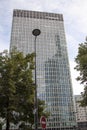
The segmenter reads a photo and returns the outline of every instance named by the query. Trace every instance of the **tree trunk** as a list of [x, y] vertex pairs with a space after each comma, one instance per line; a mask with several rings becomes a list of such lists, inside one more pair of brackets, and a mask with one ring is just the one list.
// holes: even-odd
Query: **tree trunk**
[[7, 97], [7, 107], [6, 120], [6, 130], [9, 130], [10, 128], [10, 121], [9, 118], [10, 120], [10, 116], [9, 103], [9, 97]]
[[7, 115], [6, 126], [6, 130], [9, 130], [10, 126], [9, 120], [9, 116], [8, 118], [9, 114], [7, 114], [8, 116]]

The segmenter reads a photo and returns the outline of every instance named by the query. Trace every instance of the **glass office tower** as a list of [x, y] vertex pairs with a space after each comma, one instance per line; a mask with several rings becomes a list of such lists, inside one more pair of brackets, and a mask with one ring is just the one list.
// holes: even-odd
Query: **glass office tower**
[[38, 89], [37, 87], [38, 94], [38, 98], [42, 99], [40, 100], [45, 100], [46, 106], [46, 110], [50, 112], [50, 116], [47, 120], [47, 129], [66, 130], [76, 129], [75, 127], [76, 125], [74, 108], [73, 103], [73, 97], [71, 81], [70, 76], [69, 66], [67, 50], [65, 35], [64, 27], [63, 16], [62, 14], [49, 13], [43, 12], [30, 11], [22, 10], [14, 10], [13, 15], [12, 29], [11, 36], [11, 40], [10, 49], [15, 46], [21, 51], [25, 54], [34, 52], [34, 42], [35, 38], [32, 34], [33, 29], [40, 29], [41, 33], [37, 38], [36, 43], [36, 71], [37, 83]]

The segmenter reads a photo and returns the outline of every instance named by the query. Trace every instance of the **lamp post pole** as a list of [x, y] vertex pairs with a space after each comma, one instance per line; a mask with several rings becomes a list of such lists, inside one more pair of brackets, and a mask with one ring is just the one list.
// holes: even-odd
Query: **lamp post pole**
[[35, 130], [38, 130], [38, 105], [37, 92], [37, 79], [36, 75], [37, 77], [36, 72], [36, 42], [37, 36], [39, 36], [41, 32], [39, 29], [34, 29], [32, 32], [32, 33], [35, 37], [34, 44], [35, 58], [35, 99], [34, 112], [34, 116], [35, 126]]

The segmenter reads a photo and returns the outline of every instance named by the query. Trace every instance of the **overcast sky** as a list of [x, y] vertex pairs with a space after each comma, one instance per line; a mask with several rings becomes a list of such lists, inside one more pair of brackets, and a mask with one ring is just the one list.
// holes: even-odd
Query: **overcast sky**
[[66, 36], [67, 46], [68, 50], [70, 67], [71, 75], [73, 90], [73, 91], [75, 95], [80, 94], [83, 90], [83, 86], [79, 85], [81, 84], [75, 80], [78, 74], [74, 68], [75, 64], [74, 60], [76, 56], [78, 51], [78, 47], [79, 43], [81, 43], [85, 41], [85, 38], [87, 34], [87, 0], [0, 0], [0, 52], [4, 50], [5, 49], [9, 49], [10, 39], [11, 33], [12, 19], [13, 9], [20, 9], [29, 10], [40, 11], [58, 13], [62, 13], [64, 18], [64, 23]]

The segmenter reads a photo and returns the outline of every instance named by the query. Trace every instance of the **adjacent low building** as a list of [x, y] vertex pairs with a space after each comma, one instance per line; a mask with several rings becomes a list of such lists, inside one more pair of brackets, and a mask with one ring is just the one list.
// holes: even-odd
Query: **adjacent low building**
[[76, 115], [76, 119], [78, 126], [78, 130], [87, 130], [87, 107], [81, 107], [79, 102], [78, 101], [82, 100], [82, 96], [80, 95], [75, 95], [75, 103]]

